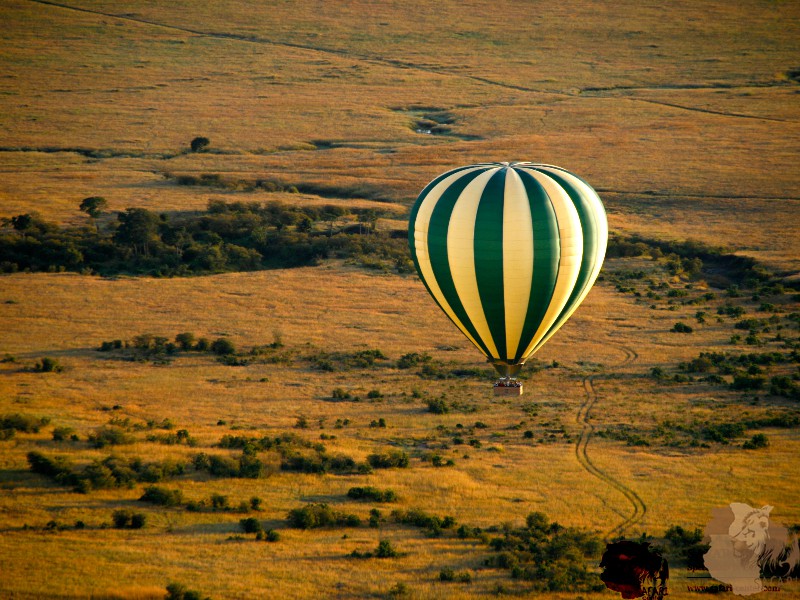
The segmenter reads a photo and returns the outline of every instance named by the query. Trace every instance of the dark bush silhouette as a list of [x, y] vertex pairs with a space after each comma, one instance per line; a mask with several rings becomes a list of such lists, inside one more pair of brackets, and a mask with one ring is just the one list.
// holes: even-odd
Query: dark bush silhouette
[[260, 521], [253, 517], [248, 517], [250, 518], [240, 519], [240, 526], [245, 533], [258, 533], [262, 531], [262, 527]]
[[0, 417], [0, 430], [9, 430], [27, 433], [38, 433], [41, 427], [47, 425], [51, 419], [44, 417], [34, 417], [34, 416], [15, 413], [16, 414], [7, 415]]
[[356, 515], [343, 513], [335, 511], [325, 503], [316, 503], [307, 505], [301, 508], [293, 509], [288, 513], [287, 519], [290, 526], [295, 528], [304, 529], [308, 529], [337, 526], [344, 527], [357, 527], [362, 523]]
[[199, 136], [192, 139], [190, 144], [190, 148], [192, 152], [200, 152], [205, 150], [210, 145], [210, 141], [207, 137]]
[[163, 506], [177, 506], [181, 504], [183, 500], [183, 496], [181, 491], [176, 489], [172, 490], [157, 486], [147, 486], [139, 501], [147, 502]]
[[503, 536], [489, 539], [489, 546], [497, 553], [487, 560], [487, 565], [510, 570], [513, 578], [530, 582], [534, 590], [561, 591], [598, 591], [603, 587], [596, 575], [588, 570], [586, 559], [598, 556], [602, 547], [600, 539], [593, 534], [572, 528], [565, 528], [556, 523], [551, 523], [543, 513], [533, 513], [528, 516], [525, 528], [504, 528]]
[[86, 213], [91, 217], [96, 219], [106, 209], [108, 204], [105, 198], [98, 196], [92, 196], [83, 199], [81, 202], [79, 207], [81, 211]]
[[398, 450], [391, 450], [384, 453], [376, 453], [368, 456], [368, 462], [371, 467], [376, 468], [406, 468], [409, 464], [409, 457], [405, 452]]
[[380, 540], [375, 552], [363, 552], [356, 550], [353, 551], [350, 556], [354, 558], [366, 559], [373, 558], [390, 558], [397, 557], [398, 553], [389, 540]]
[[746, 441], [743, 445], [743, 449], [758, 449], [765, 448], [769, 446], [769, 442], [767, 437], [764, 433], [759, 433], [754, 435], [750, 440]]
[[235, 354], [236, 350], [235, 345], [227, 338], [219, 338], [211, 343], [211, 351], [219, 355], [228, 355]]
[[383, 490], [374, 487], [369, 486], [365, 487], [353, 487], [348, 490], [347, 495], [349, 498], [357, 500], [369, 500], [377, 502], [394, 502], [397, 498], [395, 492], [389, 489]]
[[95, 448], [102, 448], [106, 446], [112, 445], [131, 444], [135, 439], [121, 427], [112, 425], [108, 425], [99, 428], [88, 435], [88, 442]]
[[127, 509], [121, 509], [113, 512], [112, 517], [113, 527], [119, 529], [140, 529], [144, 527], [146, 523], [146, 516], [142, 513], [136, 513]]
[[178, 583], [169, 583], [166, 588], [167, 592], [164, 600], [210, 600], [209, 597], [202, 598], [201, 594], [197, 591], [187, 589], [187, 587]]
[[44, 357], [37, 362], [34, 368], [36, 372], [48, 373], [53, 372], [59, 372], [63, 371], [63, 367], [59, 364], [57, 360], [49, 357]]

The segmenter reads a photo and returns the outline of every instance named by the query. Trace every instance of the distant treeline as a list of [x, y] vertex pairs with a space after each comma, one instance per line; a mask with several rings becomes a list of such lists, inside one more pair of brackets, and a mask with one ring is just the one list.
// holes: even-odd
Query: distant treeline
[[[70, 271], [106, 275], [125, 274], [159, 276], [180, 276], [313, 265], [326, 258], [349, 258], [366, 267], [403, 273], [413, 272], [405, 230], [377, 231], [375, 225], [383, 213], [375, 209], [347, 208], [338, 205], [296, 206], [275, 201], [264, 203], [227, 202], [212, 199], [205, 212], [195, 213], [160, 214], [143, 208], [128, 208], [100, 227], [99, 213], [83, 208], [95, 219], [91, 225], [63, 227], [45, 220], [35, 213], [23, 214], [5, 220], [0, 229], [0, 272], [47, 272]], [[609, 239], [607, 258], [645, 256], [663, 261], [672, 275], [709, 276], [723, 288], [735, 282], [749, 288], [774, 277], [752, 258], [735, 255], [721, 248], [694, 241], [664, 241], [612, 234]], [[210, 184], [217, 184], [219, 179], [208, 177]]]
[[665, 265], [670, 275], [687, 275], [693, 277], [702, 274], [710, 278], [709, 283], [724, 288], [731, 284], [738, 284], [749, 289], [773, 278], [774, 274], [769, 272], [753, 258], [734, 254], [722, 247], [712, 246], [696, 240], [679, 241], [671, 240], [654, 240], [635, 235], [628, 236], [612, 233], [609, 238], [606, 258], [647, 256], [656, 259], [665, 260]]
[[159, 214], [143, 208], [129, 208], [101, 227], [96, 225], [61, 227], [34, 214], [24, 214], [9, 218], [0, 231], [0, 272], [10, 273], [20, 271], [43, 272], [71, 271], [107, 275], [126, 274], [160, 276], [177, 276], [312, 265], [325, 258], [351, 258], [368, 267], [409, 273], [413, 268], [408, 253], [405, 231], [389, 232], [376, 231], [375, 224], [381, 213], [372, 209], [350, 209], [335, 205], [317, 206], [290, 206], [279, 202], [249, 203], [212, 200], [204, 213]]

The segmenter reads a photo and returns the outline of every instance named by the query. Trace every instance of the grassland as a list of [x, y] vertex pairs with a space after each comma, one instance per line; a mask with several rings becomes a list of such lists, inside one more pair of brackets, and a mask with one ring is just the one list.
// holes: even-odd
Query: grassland
[[[745, 284], [710, 266], [694, 274], [670, 272], [666, 260], [643, 256], [609, 259], [601, 280], [569, 324], [535, 357], [521, 399], [496, 401], [476, 352], [440, 314], [416, 277], [364, 270], [351, 261], [329, 260], [318, 266], [187, 278], [103, 277], [70, 273], [15, 273], [0, 280], [0, 417], [16, 414], [49, 420], [36, 432], [17, 431], [0, 445], [0, 597], [161, 598], [172, 581], [214, 598], [411, 597], [466, 598], [529, 593], [532, 585], [484, 562], [494, 554], [484, 541], [445, 529], [439, 537], [390, 518], [391, 510], [420, 509], [474, 528], [520, 526], [531, 511], [601, 536], [660, 537], [669, 526], [704, 527], [712, 509], [735, 501], [774, 506], [772, 518], [787, 525], [800, 523], [796, 478], [800, 445], [798, 427], [756, 424], [797, 414], [797, 400], [769, 393], [769, 377], [797, 375], [792, 361], [762, 367], [762, 390], [732, 390], [730, 373], [713, 380], [679, 367], [705, 353], [796, 353], [798, 254], [800, 123], [798, 71], [800, 11], [793, 2], [619, 3], [604, 5], [578, 0], [548, 4], [464, 2], [296, 4], [152, 2], [124, 8], [103, 0], [7, 1], [0, 6], [4, 29], [0, 44], [0, 219], [34, 211], [65, 226], [90, 223], [77, 207], [87, 195], [107, 198], [106, 227], [128, 206], [166, 213], [205, 210], [210, 200], [351, 206], [387, 211], [378, 228], [402, 228], [405, 213], [424, 183], [450, 167], [474, 161], [519, 159], [558, 164], [584, 176], [602, 194], [613, 232], [664, 241], [694, 239], [761, 262], [770, 280]], [[198, 452], [237, 458], [242, 452], [218, 447], [222, 436], [275, 437], [289, 432], [361, 464], [373, 453], [403, 450], [411, 464], [365, 474], [301, 473], [283, 470], [274, 451], [259, 452], [266, 468], [259, 479], [220, 477], [192, 470], [157, 485], [183, 492], [184, 506], [168, 508], [137, 501], [147, 483], [79, 492], [29, 470], [28, 452], [67, 457], [78, 469], [108, 457], [189, 463]], [[211, 353], [189, 352], [130, 361], [132, 351], [98, 352], [102, 342], [151, 334], [172, 340], [180, 332], [233, 342], [244, 365], [228, 366]], [[316, 501], [362, 518], [360, 527], [302, 530], [288, 527], [287, 512]], [[317, 192], [291, 193], [244, 186], [221, 189], [176, 185], [174, 176], [206, 174], [249, 181], [266, 179]], [[378, 349], [386, 357], [371, 365], [320, 369], [316, 356]], [[472, 372], [443, 380], [397, 365], [402, 355], [425, 352], [439, 373]], [[113, 421], [131, 438], [130, 443], [95, 449], [88, 438]], [[366, 503], [346, 497], [354, 485], [392, 489], [397, 503]], [[257, 542], [238, 522], [252, 516], [281, 535], [275, 543]], [[111, 515], [122, 508], [146, 515], [143, 529], [114, 529]], [[702, 427], [751, 422], [742, 433], [722, 442], [711, 439]], [[350, 553], [373, 551], [381, 539], [390, 539], [400, 556], [357, 560]], [[186, 510], [186, 502], [208, 502], [213, 494], [226, 495], [234, 510]], [[686, 599], [689, 572], [676, 562], [669, 596]], [[744, 318], [763, 319], [751, 346], [735, 324]], [[442, 569], [471, 573], [471, 584], [439, 581]], [[186, 429], [194, 445], [161, 443], [161, 437]], [[769, 437], [769, 447], [744, 451], [742, 444], [759, 432]], [[189, 141], [202, 134], [212, 141], [207, 152], [189, 152]], [[58, 361], [61, 372], [36, 372], [44, 356]], [[259, 496], [262, 511], [238, 512], [237, 506]], [[450, 409], [444, 414], [430, 413], [427, 402], [440, 398]], [[78, 441], [52, 439], [55, 428], [70, 428]], [[377, 529], [365, 525], [374, 507], [384, 516]], [[575, 592], [538, 592], [534, 597], [575, 598]], [[737, 317], [716, 312], [728, 303], [744, 311]], [[677, 321], [692, 325], [691, 334], [670, 332]], [[800, 595], [795, 582], [781, 584], [785, 596]], [[608, 591], [581, 593], [586, 598], [616, 598]], [[333, 399], [337, 387], [351, 396]], [[725, 291], [739, 282], [741, 295]]]

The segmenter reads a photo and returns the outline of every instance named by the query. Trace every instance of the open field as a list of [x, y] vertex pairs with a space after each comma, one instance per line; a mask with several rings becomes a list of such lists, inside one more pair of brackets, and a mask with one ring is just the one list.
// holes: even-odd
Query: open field
[[[0, 426], [0, 598], [163, 598], [168, 584], [177, 582], [212, 598], [475, 598], [496, 595], [575, 599], [575, 591], [548, 591], [502, 567], [490, 542], [521, 526], [531, 512], [606, 539], [647, 537], [673, 551], [663, 536], [669, 527], [704, 528], [713, 509], [734, 502], [773, 506], [772, 521], [800, 525], [796, 475], [800, 461], [800, 406], [796, 400], [800, 261], [800, 7], [793, 2], [613, 3], [417, 2], [413, 3], [143, 2], [124, 7], [104, 0], [9, 0], [0, 5], [0, 220], [32, 212], [61, 226], [113, 231], [117, 213], [133, 206], [168, 215], [200, 214], [214, 201], [373, 209], [379, 233], [403, 228], [413, 198], [431, 178], [454, 166], [486, 160], [528, 160], [560, 165], [588, 179], [607, 204], [611, 233], [647, 239], [644, 253], [608, 259], [601, 280], [571, 320], [528, 365], [522, 398], [494, 399], [486, 363], [431, 301], [416, 275], [364, 268], [358, 257], [323, 260], [316, 266], [169, 278], [21, 272], [0, 275], [0, 420], [21, 414], [28, 427]], [[714, 253], [695, 271], [653, 251], [656, 243], [695, 240], [759, 262], [759, 279]], [[315, 503], [358, 517], [361, 523], [309, 529], [292, 528], [288, 512]], [[236, 353], [163, 348], [184, 331], [209, 341], [227, 339]], [[687, 590], [698, 574], [671, 555], [670, 598], [703, 597]], [[182, 494], [174, 507], [138, 501], [150, 484]], [[32, 473], [30, 452], [71, 463], [61, 474]], [[442, 528], [410, 524], [400, 513], [417, 510], [457, 522]], [[347, 491], [366, 486], [395, 492], [394, 502], [355, 500]], [[96, 223], [77, 207], [88, 196], [102, 196], [109, 203]], [[275, 542], [258, 541], [239, 524], [248, 517], [279, 536]], [[146, 518], [142, 528], [112, 526], [120, 509]], [[372, 458], [401, 451], [408, 465], [383, 469]], [[358, 559], [353, 553], [373, 552], [387, 539], [399, 555]], [[109, 456], [135, 479], [113, 483]], [[308, 470], [334, 458], [350, 460], [348, 468]], [[800, 597], [800, 583], [781, 582], [782, 597]], [[214, 457], [242, 472], [222, 474], [207, 464]], [[178, 185], [206, 174], [225, 185]], [[211, 139], [206, 152], [189, 151], [196, 135]], [[257, 477], [241, 476], [249, 455], [257, 461]], [[620, 597], [605, 590], [579, 592], [585, 599]], [[770, 441], [765, 448], [742, 448], [761, 433]], [[163, 470], [145, 479], [134, 464]], [[692, 333], [672, 332], [677, 322], [691, 325]], [[702, 352], [729, 358], [696, 362]], [[747, 364], [731, 362], [745, 354], [759, 354]], [[117, 439], [96, 444], [102, 432]], [[441, 580], [451, 568], [457, 581]]]

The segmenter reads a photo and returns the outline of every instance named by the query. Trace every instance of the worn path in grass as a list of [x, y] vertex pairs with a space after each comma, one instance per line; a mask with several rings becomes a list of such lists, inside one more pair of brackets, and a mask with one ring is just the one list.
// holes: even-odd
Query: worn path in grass
[[[582, 428], [576, 444], [576, 457], [583, 468], [598, 479], [622, 493], [631, 505], [632, 511], [622, 522], [608, 531], [606, 535], [607, 540], [622, 535], [627, 530], [642, 520], [647, 510], [647, 506], [638, 494], [630, 487], [612, 477], [594, 465], [589, 457], [588, 446], [594, 432], [594, 427], [591, 423], [591, 411], [599, 401], [599, 395], [594, 385], [595, 375], [586, 375], [582, 381], [585, 392], [585, 400], [581, 405], [576, 416], [576, 421]], [[618, 349], [625, 355], [622, 361], [614, 365], [615, 369], [634, 363], [639, 356], [634, 350], [627, 346], [615, 343], [608, 344]]]

